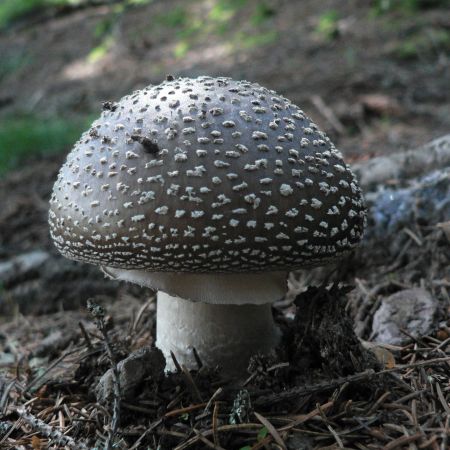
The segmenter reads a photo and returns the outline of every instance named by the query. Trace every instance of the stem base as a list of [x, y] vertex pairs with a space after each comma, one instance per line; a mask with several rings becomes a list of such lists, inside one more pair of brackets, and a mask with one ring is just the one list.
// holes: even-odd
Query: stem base
[[244, 375], [250, 357], [257, 353], [267, 353], [276, 346], [279, 340], [280, 333], [274, 323], [270, 303], [259, 305], [222, 305], [193, 302], [169, 295], [163, 292], [159, 291], [157, 295], [157, 340], [156, 345], [162, 350], [167, 362], [166, 369], [170, 371], [175, 370], [170, 354], [172, 350], [180, 364], [184, 364], [189, 369], [198, 369], [192, 348], [195, 348], [203, 364], [209, 367], [220, 365], [226, 375]]

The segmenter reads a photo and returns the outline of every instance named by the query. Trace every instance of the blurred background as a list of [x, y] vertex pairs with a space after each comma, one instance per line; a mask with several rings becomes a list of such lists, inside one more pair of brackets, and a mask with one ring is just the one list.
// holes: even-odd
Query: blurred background
[[[58, 256], [49, 239], [47, 221], [48, 199], [58, 170], [71, 146], [99, 113], [103, 100], [115, 101], [131, 91], [163, 80], [168, 73], [177, 76], [217, 75], [255, 81], [284, 95], [296, 103], [325, 130], [351, 163], [415, 147], [447, 133], [450, 128], [450, 12], [447, 0], [301, 0], [0, 0], [0, 312], [42, 313], [61, 308], [73, 308], [95, 293], [117, 298], [118, 285], [104, 279], [97, 269], [66, 260]], [[131, 296], [133, 287], [121, 287]]]
[[167, 73], [177, 76], [218, 75], [256, 81], [285, 95], [303, 108], [351, 159], [414, 147], [442, 134], [450, 129], [449, 99], [450, 11], [447, 0], [357, 0], [344, 2], [337, 0], [189, 0], [0, 0], [0, 171], [1, 175], [42, 154], [66, 152], [99, 111], [103, 100], [115, 100], [135, 89], [162, 81]]

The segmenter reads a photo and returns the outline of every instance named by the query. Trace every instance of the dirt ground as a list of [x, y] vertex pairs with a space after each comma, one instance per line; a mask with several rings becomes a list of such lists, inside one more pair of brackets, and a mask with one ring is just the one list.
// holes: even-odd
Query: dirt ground
[[[187, 2], [162, 0], [127, 10], [118, 16], [113, 7], [102, 6], [83, 9], [51, 19], [37, 15], [21, 22], [7, 32], [0, 34], [0, 53], [6, 62], [16, 57], [15, 70], [2, 76], [0, 84], [0, 114], [24, 113], [48, 116], [99, 111], [100, 101], [117, 99], [134, 89], [160, 82], [168, 72], [176, 76], [219, 75], [256, 81], [285, 95], [303, 108], [330, 136], [347, 155], [355, 157], [396, 151], [417, 146], [443, 134], [449, 129], [449, 12], [444, 6], [425, 8], [414, 14], [401, 10], [375, 15], [375, 1], [301, 1], [276, 0], [261, 8], [263, 2], [220, 0], [225, 19], [216, 19], [206, 1]], [[333, 125], [317, 104], [317, 95], [334, 115]], [[108, 48], [107, 53], [92, 57], [92, 49]], [[226, 5], [240, 5], [231, 12]]]
[[[340, 266], [291, 274], [289, 294], [274, 306], [275, 318], [286, 334], [285, 348], [266, 358], [255, 358], [249, 370], [249, 380], [239, 389], [223, 380], [220, 371], [199, 370], [191, 375], [183, 371], [166, 378], [160, 372], [146, 373], [135, 383], [140, 392], [122, 401], [120, 427], [113, 432], [117, 409], [110, 399], [100, 403], [94, 388], [111, 364], [105, 342], [111, 345], [116, 362], [153, 343], [155, 328], [155, 300], [152, 291], [106, 280], [97, 268], [66, 260], [57, 253], [49, 238], [47, 221], [48, 201], [58, 169], [64, 160], [64, 154], [26, 161], [25, 167], [0, 179], [0, 386], [0, 448], [46, 448], [51, 437], [53, 448], [97, 448], [116, 438], [116, 448], [316, 449], [445, 449], [450, 441], [450, 306], [449, 241], [444, 230], [433, 223], [414, 221], [394, 235], [373, 236]], [[401, 46], [407, 39], [449, 29], [449, 12], [442, 7], [423, 9], [418, 16], [395, 12], [376, 17], [370, 1], [278, 1], [270, 2], [272, 12], [257, 26], [251, 24], [256, 2], [247, 1], [220, 34], [204, 20], [204, 35], [179, 34], [183, 21], [167, 24], [156, 19], [182, 6], [199, 17], [206, 17], [209, 2], [155, 1], [113, 17], [110, 5], [81, 9], [50, 18], [44, 15], [28, 18], [0, 36], [0, 55], [22, 54], [26, 63], [0, 80], [0, 118], [13, 114], [62, 115], [66, 117], [99, 111], [102, 100], [114, 100], [133, 89], [161, 81], [167, 73], [193, 76], [206, 73], [250, 79], [278, 91], [302, 106], [342, 149], [349, 162], [412, 148], [448, 133], [450, 128], [449, 49], [430, 38], [412, 52]], [[403, 329], [401, 343], [374, 346], [374, 316], [386, 298], [421, 288], [436, 301], [426, 333], [417, 335]], [[313, 297], [323, 309], [314, 337], [304, 344], [305, 319], [299, 312]], [[335, 344], [324, 338], [324, 330], [336, 325], [345, 337], [351, 323], [356, 333], [349, 332], [348, 348], [337, 360], [327, 356]], [[113, 18], [107, 53], [87, 64], [88, 55], [101, 41], [95, 28]], [[339, 12], [330, 34], [317, 31], [323, 14], [331, 9]], [[107, 308], [101, 327], [86, 308], [88, 298]], [[327, 319], [327, 301], [332, 301], [330, 309], [347, 318], [339, 325]], [[276, 30], [274, 42], [246, 40], [247, 35], [270, 36]], [[187, 38], [189, 45], [182, 56], [174, 56], [174, 48]], [[298, 359], [299, 342], [307, 348], [307, 359]], [[336, 286], [338, 282], [353, 286], [352, 290]], [[305, 363], [310, 364], [311, 372], [305, 375]]]

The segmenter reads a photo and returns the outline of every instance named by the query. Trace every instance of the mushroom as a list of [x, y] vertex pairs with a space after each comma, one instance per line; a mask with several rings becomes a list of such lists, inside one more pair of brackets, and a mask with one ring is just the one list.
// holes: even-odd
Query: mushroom
[[170, 351], [189, 368], [195, 367], [195, 349], [202, 362], [209, 366], [221, 365], [229, 373], [243, 372], [252, 354], [269, 352], [280, 338], [271, 313], [271, 303], [285, 295], [287, 288], [287, 274], [291, 270], [325, 264], [343, 257], [360, 241], [365, 221], [365, 209], [360, 189], [352, 172], [328, 137], [295, 105], [275, 92], [250, 82], [204, 76], [195, 79], [170, 77], [160, 85], [147, 87], [109, 105], [76, 144], [59, 173], [50, 202], [49, 220], [51, 235], [59, 251], [68, 258], [98, 265], [111, 278], [128, 281], [157, 290], [157, 346], [162, 350], [171, 370], [173, 366]]

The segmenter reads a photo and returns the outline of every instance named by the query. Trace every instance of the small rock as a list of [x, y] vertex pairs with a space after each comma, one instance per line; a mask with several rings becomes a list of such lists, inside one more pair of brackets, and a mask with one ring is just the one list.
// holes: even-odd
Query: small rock
[[4, 289], [0, 293], [0, 315], [5, 316], [13, 315], [17, 309], [24, 315], [39, 315], [57, 311], [75, 309], [84, 304], [86, 298], [100, 296], [106, 296], [110, 298], [116, 298], [118, 290], [118, 283], [107, 280], [97, 267], [89, 265], [80, 264], [57, 255], [39, 251], [21, 255], [0, 263], [0, 283]]
[[295, 433], [288, 437], [286, 441], [286, 445], [289, 450], [306, 450], [310, 449], [314, 447], [314, 443], [311, 437], [303, 435], [299, 433]]
[[25, 254], [19, 255], [7, 261], [0, 262], [0, 282], [7, 284], [25, 275], [29, 272], [38, 268], [47, 261], [50, 256], [48, 253], [40, 250], [36, 250]]
[[[117, 364], [122, 399], [128, 399], [133, 397], [136, 388], [142, 383], [145, 378], [150, 377], [155, 380], [159, 379], [163, 373], [165, 366], [165, 360], [161, 351], [156, 348], [142, 347]], [[113, 370], [109, 369], [101, 378], [95, 389], [95, 394], [98, 402], [105, 403], [112, 398], [114, 390], [113, 374]]]
[[383, 299], [380, 307], [374, 314], [372, 327], [371, 340], [382, 343], [397, 345], [403, 345], [411, 340], [399, 330], [404, 329], [414, 337], [431, 333], [439, 307], [438, 301], [427, 291], [421, 288], [414, 288], [400, 291]]
[[[373, 237], [377, 238], [394, 236], [405, 227], [409, 227], [413, 223], [419, 222], [423, 224], [434, 225], [438, 224], [445, 232], [446, 222], [450, 216], [450, 170], [445, 169], [436, 171], [416, 180], [414, 184], [406, 188], [400, 189], [384, 189], [366, 196], [367, 202], [370, 208], [369, 215], [370, 219], [365, 235], [366, 241]], [[384, 171], [389, 170], [388, 166]], [[374, 167], [373, 171], [378, 170]]]
[[0, 366], [5, 366], [12, 365], [16, 362], [16, 358], [13, 354], [4, 352], [3, 352], [1, 353], [0, 354]]

